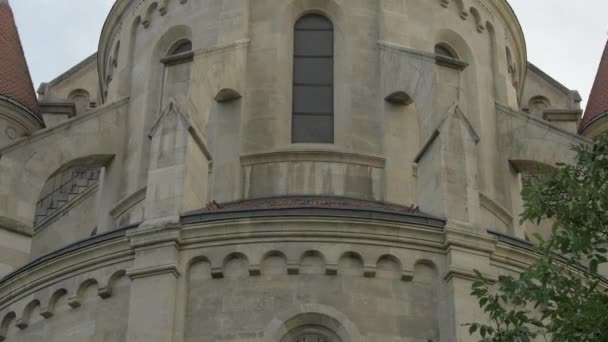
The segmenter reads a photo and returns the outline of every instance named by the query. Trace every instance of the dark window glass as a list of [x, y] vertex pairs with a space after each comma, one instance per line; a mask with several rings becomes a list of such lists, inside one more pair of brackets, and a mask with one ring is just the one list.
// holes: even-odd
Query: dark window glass
[[333, 143], [333, 115], [329, 115], [321, 114], [317, 115], [311, 114], [298, 114], [294, 113], [292, 120], [294, 128], [292, 140], [296, 143]]
[[448, 46], [444, 44], [439, 44], [435, 46], [435, 54], [451, 58], [458, 59], [458, 57], [454, 51]]
[[292, 137], [292, 143], [334, 143], [334, 101], [333, 97], [334, 59], [334, 38], [333, 25], [330, 20], [323, 16], [312, 14], [300, 18], [295, 25], [294, 48]]
[[173, 55], [187, 52], [192, 51], [192, 43], [189, 41], [181, 41], [183, 42], [179, 42], [173, 46], [171, 50], [170, 55]]

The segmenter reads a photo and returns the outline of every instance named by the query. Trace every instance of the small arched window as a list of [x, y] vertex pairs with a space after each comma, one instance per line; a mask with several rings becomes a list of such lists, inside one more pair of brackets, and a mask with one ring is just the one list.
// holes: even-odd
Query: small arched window
[[326, 17], [316, 14], [304, 15], [297, 21], [294, 28], [294, 48], [292, 122], [292, 143], [334, 143], [334, 30], [332, 22]]
[[322, 326], [316, 325], [306, 325], [294, 329], [281, 339], [281, 342], [342, 342], [342, 339], [333, 331], [329, 329]]
[[459, 59], [458, 55], [453, 48], [452, 48], [448, 45], [444, 43], [440, 43], [435, 46], [435, 54], [440, 56], [447, 57], [455, 59]]
[[529, 113], [534, 114], [538, 116], [542, 116], [545, 110], [549, 108], [551, 106], [550, 102], [546, 97], [542, 96], [536, 96], [532, 98], [531, 98], [528, 105], [528, 109]]
[[187, 40], [183, 40], [185, 41], [176, 42], [170, 50], [169, 55], [175, 55], [184, 53], [192, 51], [192, 45], [191, 41]]

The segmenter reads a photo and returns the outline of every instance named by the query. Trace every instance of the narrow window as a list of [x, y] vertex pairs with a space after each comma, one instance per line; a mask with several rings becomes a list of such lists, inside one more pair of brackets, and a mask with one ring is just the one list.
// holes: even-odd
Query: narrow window
[[292, 125], [292, 143], [334, 143], [334, 92], [333, 88], [334, 76], [334, 32], [332, 22], [324, 16], [312, 14], [301, 17], [295, 24], [293, 82]]
[[435, 54], [438, 55], [455, 59], [458, 59], [458, 56], [452, 48], [446, 44], [442, 43], [435, 45]]
[[190, 41], [186, 40], [186, 41], [179, 42], [174, 45], [170, 51], [170, 55], [175, 55], [187, 52], [192, 51], [192, 44]]

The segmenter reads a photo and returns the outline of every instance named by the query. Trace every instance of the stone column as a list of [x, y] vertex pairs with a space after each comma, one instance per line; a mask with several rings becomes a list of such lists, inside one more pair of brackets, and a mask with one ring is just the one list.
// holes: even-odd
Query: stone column
[[471, 232], [471, 227], [465, 226], [459, 226], [449, 223], [446, 227], [446, 240], [448, 268], [444, 278], [447, 285], [443, 300], [446, 308], [439, 320], [446, 323], [442, 326], [441, 333], [446, 342], [473, 342], [477, 341], [478, 336], [470, 336], [466, 324], [487, 321], [487, 315], [480, 309], [476, 297], [471, 296], [472, 284], [476, 279], [475, 269], [481, 272], [485, 278], [491, 281], [497, 281], [496, 269], [490, 264], [490, 257], [495, 248], [496, 241], [489, 236]]

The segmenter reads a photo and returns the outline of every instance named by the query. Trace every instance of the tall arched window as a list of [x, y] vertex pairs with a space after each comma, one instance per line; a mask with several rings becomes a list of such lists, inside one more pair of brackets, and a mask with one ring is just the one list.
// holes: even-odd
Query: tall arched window
[[294, 48], [293, 86], [292, 119], [292, 143], [334, 143], [334, 92], [333, 88], [334, 78], [334, 33], [332, 21], [322, 15], [310, 14], [302, 17], [295, 23]]

